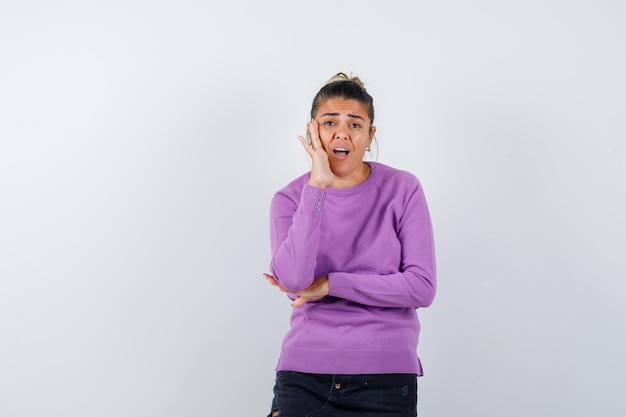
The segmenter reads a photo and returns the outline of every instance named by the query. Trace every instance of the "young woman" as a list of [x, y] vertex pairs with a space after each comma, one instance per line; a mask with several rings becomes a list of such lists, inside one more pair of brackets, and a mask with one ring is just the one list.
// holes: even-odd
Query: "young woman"
[[313, 101], [308, 129], [310, 141], [299, 135], [299, 140], [311, 159], [311, 171], [297, 178], [276, 193], [271, 204], [271, 274], [264, 274], [267, 280], [292, 299], [291, 327], [284, 339], [278, 366], [270, 416], [293, 417], [318, 416], [378, 416], [409, 417], [417, 415], [417, 377], [423, 373], [416, 351], [420, 326], [416, 309], [432, 304], [436, 289], [434, 248], [431, 222], [422, 186], [413, 174], [374, 162], [364, 162], [364, 155], [369, 149], [375, 135], [373, 100], [358, 78], [339, 73], [320, 89]]

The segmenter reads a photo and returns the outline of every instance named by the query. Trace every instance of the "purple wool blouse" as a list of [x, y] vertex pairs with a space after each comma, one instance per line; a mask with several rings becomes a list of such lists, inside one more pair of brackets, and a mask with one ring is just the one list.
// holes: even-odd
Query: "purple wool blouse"
[[328, 187], [325, 191], [307, 184], [310, 173], [300, 176], [275, 194], [270, 207], [271, 272], [284, 288], [296, 291], [309, 287], [315, 277], [328, 275], [330, 291], [328, 296], [292, 310], [290, 330], [285, 335], [276, 371], [286, 370], [311, 373], [340, 374], [423, 373], [417, 353], [417, 347], [420, 328], [416, 309], [432, 305], [436, 289], [435, 255], [431, 220], [421, 184], [413, 174], [375, 162], [367, 162], [372, 168], [369, 177], [358, 185], [344, 189]]

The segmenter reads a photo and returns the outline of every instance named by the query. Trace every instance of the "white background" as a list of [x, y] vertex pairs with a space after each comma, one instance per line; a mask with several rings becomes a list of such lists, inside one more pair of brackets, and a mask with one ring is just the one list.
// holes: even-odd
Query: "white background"
[[79, 416], [265, 416], [269, 411], [274, 368], [290, 311], [288, 300], [268, 286], [261, 275], [269, 265], [268, 208], [273, 192], [310, 167], [295, 135], [304, 133], [312, 98], [320, 86], [337, 71], [352, 72], [363, 80], [375, 99], [380, 162], [414, 172], [424, 185], [436, 232], [439, 290], [433, 307], [420, 312], [423, 326], [419, 351], [426, 373], [420, 380], [420, 417], [623, 416], [626, 337], [624, 317], [626, 178], [626, 3], [620, 0], [402, 1], [110, 1], [3, 1], [0, 11], [0, 417]]

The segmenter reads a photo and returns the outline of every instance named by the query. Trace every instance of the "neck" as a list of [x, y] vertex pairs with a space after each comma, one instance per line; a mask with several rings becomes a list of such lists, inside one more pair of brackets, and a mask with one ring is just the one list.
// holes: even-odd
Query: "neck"
[[366, 180], [369, 176], [371, 172], [371, 166], [363, 162], [362, 167], [359, 171], [352, 176], [344, 177], [340, 177], [336, 175], [332, 185], [333, 188], [348, 188], [357, 185]]

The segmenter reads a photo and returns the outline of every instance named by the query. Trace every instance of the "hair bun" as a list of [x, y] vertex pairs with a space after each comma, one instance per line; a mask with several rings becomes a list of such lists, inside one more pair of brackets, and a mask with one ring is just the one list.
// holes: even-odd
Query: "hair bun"
[[326, 85], [330, 84], [334, 82], [343, 81], [350, 81], [354, 82], [360, 86], [361, 88], [365, 89], [364, 83], [357, 77], [356, 76], [352, 77], [352, 73], [351, 71], [349, 75], [344, 74], [346, 73], [340, 72], [330, 78], [327, 82]]

